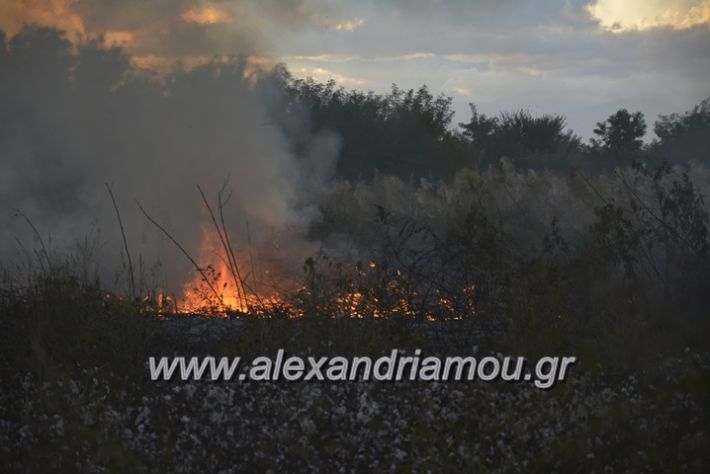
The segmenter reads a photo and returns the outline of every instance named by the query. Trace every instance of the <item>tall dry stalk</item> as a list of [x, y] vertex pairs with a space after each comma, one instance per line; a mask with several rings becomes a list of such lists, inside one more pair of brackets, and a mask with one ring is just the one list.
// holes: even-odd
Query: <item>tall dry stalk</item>
[[222, 209], [223, 207], [220, 193], [218, 201], [221, 223], [221, 228], [212, 209], [201, 187], [197, 184], [197, 188], [202, 198], [204, 204], [209, 213], [222, 245], [227, 258], [228, 266], [234, 280], [235, 287], [237, 294], [237, 298], [243, 302], [245, 308], [249, 311], [249, 305], [244, 288], [243, 281], [233, 249], [229, 237], [225, 224]]
[[[48, 273], [51, 268], [51, 263], [47, 249], [41, 236], [34, 224], [27, 215], [18, 209], [14, 209], [15, 216], [23, 218], [27, 223], [30, 227], [33, 232], [35, 239], [39, 242], [40, 246], [40, 252], [38, 252], [38, 259], [43, 273]], [[45, 261], [47, 266], [45, 270]]]
[[204, 271], [177, 240], [162, 226], [147, 213], [141, 205], [139, 201], [135, 200], [137, 205], [146, 218], [173, 242], [173, 243], [191, 263], [195, 269], [199, 272], [205, 282], [217, 298], [220, 302], [222, 298], [220, 294], [214, 287], [207, 276]]
[[119, 226], [121, 233], [129, 269], [131, 300], [136, 297], [135, 279], [131, 255], [129, 249], [126, 235], [120, 212], [118, 207], [112, 190], [109, 184], [105, 183], [106, 188], [113, 204]]

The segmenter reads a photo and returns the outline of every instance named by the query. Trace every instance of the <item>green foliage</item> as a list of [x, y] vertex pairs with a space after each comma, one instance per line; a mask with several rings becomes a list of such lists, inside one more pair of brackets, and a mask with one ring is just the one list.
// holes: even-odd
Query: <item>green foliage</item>
[[473, 153], [479, 158], [478, 163], [485, 166], [498, 163], [501, 157], [508, 157], [518, 167], [533, 169], [562, 169], [567, 168], [577, 161], [582, 148], [580, 139], [570, 131], [565, 131], [565, 118], [560, 115], [544, 115], [536, 117], [524, 110], [502, 113], [497, 117], [488, 117], [483, 114], [479, 114], [474, 104], [469, 104], [471, 108], [471, 118], [468, 123], [458, 124], [463, 130], [463, 136], [467, 138]]
[[595, 149], [612, 155], [612, 157], [618, 160], [624, 158], [628, 160], [636, 156], [642, 148], [643, 144], [642, 139], [646, 132], [646, 125], [644, 117], [641, 112], [630, 113], [627, 109], [621, 109], [610, 116], [603, 122], [598, 122], [593, 133], [598, 137], [592, 140], [592, 144]]
[[347, 91], [332, 81], [323, 84], [310, 79], [302, 80], [291, 80], [287, 87], [292, 103], [291, 108], [300, 107], [308, 112], [311, 130], [335, 130], [342, 138], [341, 154], [337, 166], [337, 176], [345, 178], [371, 177], [374, 170], [405, 177], [418, 177], [430, 174], [439, 175], [459, 165], [456, 161], [462, 151], [460, 140], [448, 129], [454, 112], [451, 108], [452, 99], [443, 95], [433, 96], [426, 86], [404, 91], [393, 85], [391, 92], [385, 95], [355, 90]]
[[660, 117], [653, 128], [659, 138], [649, 147], [644, 147], [643, 137], [646, 133], [646, 122], [642, 113], [621, 109], [596, 125], [590, 147], [583, 145], [581, 138], [565, 128], [565, 118], [559, 114], [535, 116], [525, 110], [505, 112], [493, 117], [480, 113], [474, 104], [470, 104], [471, 116], [469, 120], [458, 124], [458, 131], [452, 128], [452, 98], [444, 95], [433, 96], [426, 86], [404, 91], [393, 85], [389, 95], [339, 88], [334, 81], [319, 83], [311, 79], [295, 80], [283, 71], [283, 85], [290, 98], [287, 110], [273, 109], [274, 116], [284, 127], [297, 148], [304, 126], [292, 127], [288, 119], [296, 112], [307, 114], [310, 120], [307, 126], [309, 131], [332, 130], [342, 137], [342, 147], [337, 169], [337, 177], [348, 179], [371, 179], [376, 171], [406, 179], [413, 177], [449, 177], [462, 167], [481, 168], [498, 166], [502, 157], [508, 158], [516, 168], [565, 170], [579, 168], [597, 172], [636, 160], [659, 164], [664, 158], [676, 163], [706, 159], [709, 116], [708, 99], [683, 115], [674, 114]]
[[517, 142], [522, 151], [530, 153], [553, 153], [559, 144], [564, 141], [564, 133], [565, 120], [563, 116], [544, 115], [540, 117], [534, 117], [524, 110], [510, 113], [503, 113], [500, 117], [500, 133], [509, 140]]
[[683, 163], [691, 160], [707, 162], [710, 148], [710, 97], [683, 114], [661, 115], [654, 125], [654, 131], [658, 138], [653, 144], [653, 153], [673, 163]]
[[[473, 152], [479, 157], [479, 164], [484, 165], [495, 163], [502, 157], [508, 157], [518, 166], [534, 169], [565, 167], [564, 159], [574, 158], [574, 154], [581, 151], [580, 139], [569, 132], [565, 132], [565, 118], [560, 115], [544, 115], [535, 117], [525, 110], [503, 113], [499, 116], [490, 118], [483, 114], [479, 114], [474, 104], [470, 104], [472, 116], [469, 122], [460, 124], [464, 137], [468, 139]], [[567, 166], [572, 163], [568, 161]]]

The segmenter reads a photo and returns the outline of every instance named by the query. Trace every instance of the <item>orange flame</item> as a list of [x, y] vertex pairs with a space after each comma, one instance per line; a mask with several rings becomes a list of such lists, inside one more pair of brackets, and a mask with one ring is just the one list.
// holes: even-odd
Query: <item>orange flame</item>
[[[262, 276], [267, 279], [263, 282], [257, 282], [254, 268], [250, 268], [251, 254], [241, 249], [244, 254], [229, 252], [225, 247], [224, 237], [213, 227], [203, 225], [199, 257], [200, 271], [195, 270], [187, 283], [183, 285], [181, 298], [172, 300], [160, 294], [157, 305], [167, 308], [164, 312], [194, 313], [215, 317], [243, 316], [270, 317], [278, 314], [290, 318], [300, 318], [312, 312], [334, 318], [385, 318], [392, 317], [417, 318], [420, 314], [426, 321], [449, 320], [461, 320], [467, 315], [473, 316], [476, 312], [472, 301], [475, 285], [464, 287], [459, 295], [442, 295], [436, 289], [426, 306], [420, 306], [418, 292], [401, 284], [402, 273], [399, 269], [395, 270], [393, 277], [383, 288], [354, 285], [327, 296], [312, 294], [308, 286], [301, 286], [298, 294], [301, 298], [285, 299], [278, 290], [264, 291], [264, 288], [277, 288], [264, 284], [273, 273], [265, 270]], [[374, 276], [377, 282], [378, 262], [370, 261], [365, 267], [358, 266], [358, 277], [367, 280]], [[283, 295], [291, 294], [286, 290]], [[271, 270], [278, 268], [271, 265]]]
[[[203, 225], [202, 231], [203, 235], [199, 252], [199, 262], [210, 262], [202, 268], [202, 272], [194, 271], [193, 278], [183, 286], [183, 297], [180, 304], [181, 310], [191, 312], [205, 311], [221, 313], [223, 314], [230, 311], [245, 313], [249, 311], [249, 299], [246, 294], [244, 286], [238, 275], [238, 267], [234, 268], [230, 263], [231, 255], [228, 255], [222, 244], [219, 234], [215, 230]], [[237, 267], [240, 262], [236, 261]]]

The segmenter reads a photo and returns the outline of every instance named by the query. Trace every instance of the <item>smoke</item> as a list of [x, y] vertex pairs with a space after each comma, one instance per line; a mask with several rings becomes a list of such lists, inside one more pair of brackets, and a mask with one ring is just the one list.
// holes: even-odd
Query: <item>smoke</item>
[[254, 250], [284, 257], [292, 267], [314, 246], [303, 237], [319, 213], [310, 203], [320, 184], [331, 175], [339, 149], [339, 137], [326, 133], [300, 135], [298, 147], [289, 142], [280, 124], [307, 119], [290, 108], [282, 85], [288, 76], [280, 66], [270, 70], [258, 69], [243, 57], [211, 62], [188, 71], [179, 69], [156, 80], [137, 73], [123, 49], [106, 49], [99, 40], [73, 45], [56, 29], [34, 27], [24, 29], [10, 39], [0, 34], [0, 213], [0, 257], [5, 267], [16, 265], [27, 257], [22, 251], [35, 245], [32, 228], [12, 211], [17, 208], [30, 218], [58, 259], [74, 242], [85, 242], [82, 251], [89, 254], [103, 279], [108, 282], [123, 263], [121, 233], [104, 183], [109, 183], [115, 193], [133, 259], [142, 262], [145, 274], [153, 263], [161, 262], [155, 275], [160, 285], [176, 290], [190, 274], [190, 266], [177, 249], [139, 212], [135, 199], [197, 258], [206, 216], [196, 185], [200, 185], [215, 205], [217, 192], [222, 188], [230, 198], [224, 209], [226, 222], [239, 249], [247, 248], [246, 225], [248, 221]]

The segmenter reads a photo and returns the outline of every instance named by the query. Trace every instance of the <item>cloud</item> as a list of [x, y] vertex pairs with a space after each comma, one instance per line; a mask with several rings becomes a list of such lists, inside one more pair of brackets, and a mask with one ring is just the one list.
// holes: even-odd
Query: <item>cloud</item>
[[180, 17], [183, 21], [195, 23], [202, 25], [207, 25], [221, 23], [226, 23], [232, 20], [230, 17], [224, 10], [214, 6], [210, 6], [202, 8], [189, 8], [180, 13]]
[[342, 31], [353, 32], [365, 24], [365, 19], [357, 19], [355, 20], [348, 21], [337, 23], [331, 27], [338, 31]]
[[464, 87], [455, 87], [451, 89], [451, 92], [455, 94], [460, 96], [467, 97], [471, 96], [471, 94], [470, 90]]
[[0, 6], [0, 29], [4, 31], [11, 36], [20, 31], [24, 24], [34, 23], [59, 28], [74, 35], [86, 33], [86, 29], [84, 21], [80, 14], [73, 9], [71, 4], [64, 0], [18, 0], [2, 2]]
[[654, 28], [661, 28], [686, 29], [701, 25], [710, 26], [710, 0], [596, 0], [587, 6], [589, 12], [600, 24], [606, 30], [614, 32], [621, 32]]
[[105, 43], [108, 47], [116, 47], [116, 46], [124, 48], [128, 47], [135, 42], [135, 37], [134, 33], [127, 31], [106, 31], [103, 35]]
[[309, 77], [320, 82], [326, 82], [330, 80], [334, 80], [339, 84], [345, 86], [362, 86], [368, 84], [368, 80], [337, 73], [331, 70], [320, 67], [311, 68], [303, 67], [294, 69], [292, 72], [298, 76], [303, 77]]
[[283, 56], [281, 59], [285, 61], [326, 62], [338, 63], [347, 62], [355, 62], [359, 61], [366, 62], [383, 62], [412, 61], [435, 58], [436, 54], [428, 52], [415, 52], [413, 53], [406, 53], [398, 55], [388, 55], [384, 56], [380, 55], [344, 55], [330, 54], [308, 55], [299, 55]]
[[321, 62], [345, 62], [355, 60], [360, 58], [359, 56], [349, 55], [323, 54], [319, 54], [317, 55], [295, 55], [283, 56], [282, 59], [289, 62], [294, 61]]

